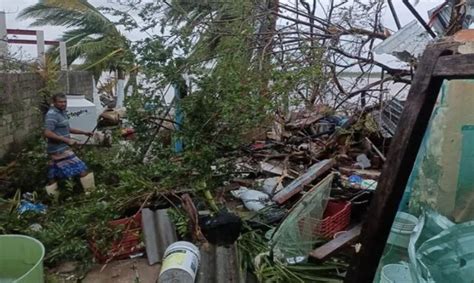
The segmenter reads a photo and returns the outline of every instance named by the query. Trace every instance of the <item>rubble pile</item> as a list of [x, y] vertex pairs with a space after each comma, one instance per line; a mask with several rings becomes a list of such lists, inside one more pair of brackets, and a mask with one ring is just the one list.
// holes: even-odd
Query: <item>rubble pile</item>
[[[385, 159], [384, 153], [388, 146], [389, 140], [383, 138], [376, 123], [370, 114], [361, 113], [348, 117], [321, 112], [305, 112], [292, 113], [285, 118], [278, 118], [264, 139], [257, 139], [244, 148], [237, 160], [235, 178], [230, 181], [230, 197], [240, 200], [241, 204], [236, 206], [235, 211], [250, 223], [265, 223], [264, 226], [255, 224], [254, 228], [261, 229], [272, 246], [274, 258], [290, 265], [315, 260], [329, 260], [334, 263], [334, 254], [338, 255], [336, 261], [348, 259], [348, 255], [353, 253], [356, 247], [349, 248], [360, 234], [360, 227], [365, 217]], [[336, 252], [343, 250], [343, 255]], [[337, 277], [341, 274], [332, 274]]]

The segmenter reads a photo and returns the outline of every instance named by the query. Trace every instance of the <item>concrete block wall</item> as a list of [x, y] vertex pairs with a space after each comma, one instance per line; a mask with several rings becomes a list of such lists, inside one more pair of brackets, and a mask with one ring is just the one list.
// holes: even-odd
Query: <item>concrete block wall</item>
[[[21, 149], [22, 145], [32, 134], [38, 133], [42, 130], [43, 117], [38, 107], [41, 101], [39, 90], [43, 88], [44, 84], [40, 77], [35, 73], [0, 73], [0, 160], [4, 158], [10, 151], [15, 151]], [[93, 84], [92, 76], [86, 72], [69, 72], [69, 77], [70, 93], [83, 94], [92, 100]], [[60, 86], [64, 88], [62, 91], [66, 92], [65, 74], [60, 77]]]
[[20, 73], [18, 74], [0, 74], [0, 158], [2, 158], [11, 150], [18, 150], [31, 133], [38, 130], [42, 122], [41, 114], [37, 106], [41, 100], [37, 91], [43, 87], [43, 82], [36, 73]]
[[94, 88], [92, 76], [89, 72], [83, 71], [71, 71], [67, 73], [69, 77], [69, 91], [67, 88], [67, 84], [68, 84], [67, 80], [66, 71], [62, 71], [59, 77], [59, 84], [61, 87], [61, 91], [65, 93], [86, 95], [85, 96], [88, 100], [93, 101], [93, 88]]

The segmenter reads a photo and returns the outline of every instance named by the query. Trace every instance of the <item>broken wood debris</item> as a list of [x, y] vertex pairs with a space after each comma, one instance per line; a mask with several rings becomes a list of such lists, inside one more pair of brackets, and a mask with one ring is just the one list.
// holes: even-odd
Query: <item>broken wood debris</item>
[[296, 194], [302, 191], [304, 187], [312, 182], [312, 181], [321, 176], [328, 171], [334, 166], [335, 162], [333, 159], [328, 159], [317, 163], [308, 169], [308, 171], [299, 177], [279, 192], [273, 197], [273, 201], [277, 202], [279, 204], [283, 203]]
[[330, 256], [357, 239], [360, 235], [361, 231], [361, 223], [349, 230], [344, 232], [339, 236], [336, 237], [332, 240], [312, 251], [309, 255], [311, 257], [319, 260], [323, 260]]

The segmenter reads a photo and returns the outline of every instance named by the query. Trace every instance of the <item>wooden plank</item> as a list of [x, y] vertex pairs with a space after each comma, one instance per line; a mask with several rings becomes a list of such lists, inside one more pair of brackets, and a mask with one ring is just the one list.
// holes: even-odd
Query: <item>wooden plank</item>
[[344, 167], [339, 167], [339, 171], [343, 174], [348, 175], [357, 175], [363, 178], [368, 179], [378, 180], [380, 176], [380, 171], [374, 170], [369, 170], [352, 168]]
[[315, 164], [308, 169], [304, 174], [300, 176], [279, 192], [273, 197], [273, 201], [278, 202], [276, 203], [281, 204], [285, 202], [290, 198], [303, 190], [304, 186], [308, 185], [314, 180], [322, 175], [328, 171], [333, 167], [335, 163], [335, 159], [326, 159]]
[[381, 176], [368, 213], [371, 217], [363, 224], [361, 240], [361, 249], [353, 258], [345, 282], [349, 283], [372, 282], [373, 280], [400, 202], [415, 161], [424, 133], [426, 129], [440, 89], [443, 79], [433, 77], [434, 70], [440, 56], [450, 51], [446, 46], [430, 45], [425, 51], [416, 72], [406, 105], [387, 157], [387, 161], [384, 165]]
[[447, 78], [468, 78], [472, 79], [474, 76], [474, 54], [459, 54], [455, 55], [452, 55], [440, 57], [434, 69], [433, 76]]
[[276, 175], [280, 175], [280, 176], [284, 174], [284, 168], [278, 165], [270, 164], [272, 163], [264, 162], [263, 161], [259, 163], [261, 170], [265, 172], [271, 173]]
[[318, 248], [311, 252], [310, 252], [309, 256], [319, 260], [323, 260], [332, 255], [348, 244], [356, 240], [360, 236], [361, 232], [362, 225], [358, 223], [358, 225], [349, 230], [342, 235], [330, 241]]

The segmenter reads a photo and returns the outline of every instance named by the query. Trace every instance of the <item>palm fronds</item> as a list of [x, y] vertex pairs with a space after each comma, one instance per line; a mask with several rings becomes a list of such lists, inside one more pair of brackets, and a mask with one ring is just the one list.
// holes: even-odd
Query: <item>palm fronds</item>
[[[105, 70], [115, 71], [126, 63], [123, 62], [125, 53], [130, 56], [128, 40], [122, 35], [113, 22], [106, 17], [95, 7], [85, 0], [43, 0], [38, 3], [24, 9], [19, 15], [18, 19], [35, 19], [32, 26], [42, 26], [46, 25], [61, 26], [68, 28], [62, 36], [61, 40], [66, 42], [68, 58], [68, 63], [71, 64], [78, 59], [83, 59], [87, 69], [92, 70], [96, 78]], [[59, 53], [57, 47], [49, 51], [51, 57], [58, 58]], [[121, 53], [116, 51], [121, 49]]]

